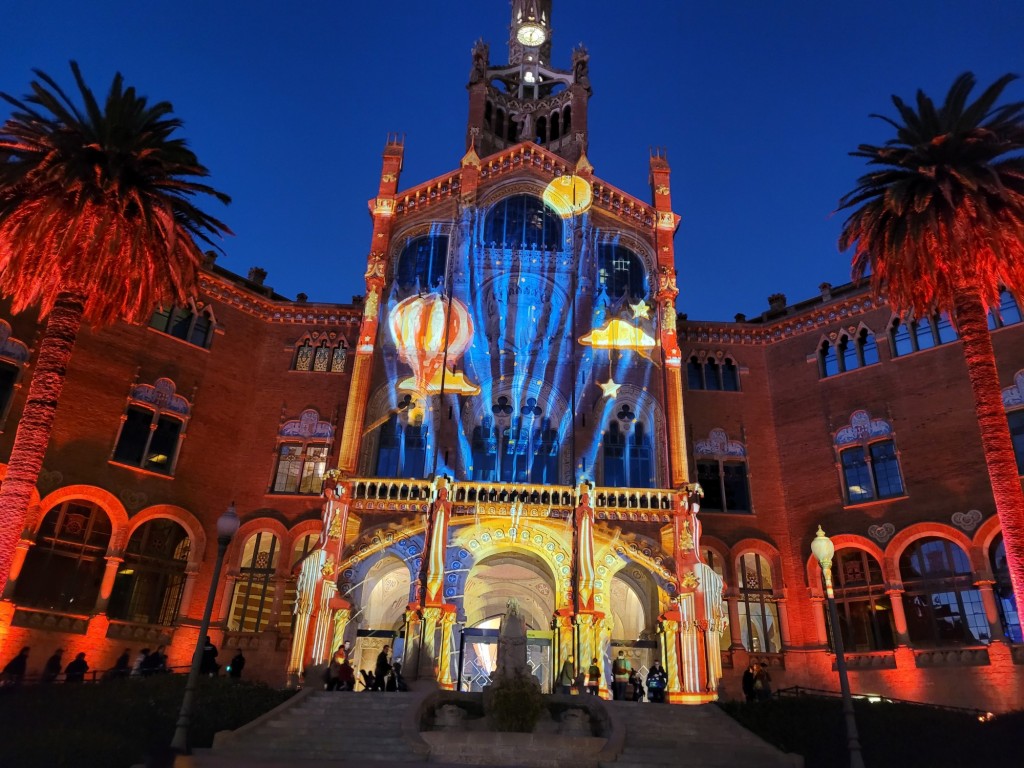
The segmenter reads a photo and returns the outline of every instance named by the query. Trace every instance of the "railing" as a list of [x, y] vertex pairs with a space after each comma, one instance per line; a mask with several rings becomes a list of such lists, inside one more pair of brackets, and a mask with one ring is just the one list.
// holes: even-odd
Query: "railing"
[[[852, 698], [873, 703], [887, 703], [909, 705], [943, 711], [955, 712], [974, 716], [983, 721], [994, 719], [993, 713], [981, 709], [951, 706], [917, 701], [900, 699], [873, 693], [852, 693]], [[775, 690], [773, 696], [780, 699], [784, 697], [804, 697], [838, 699], [842, 697], [842, 692], [798, 686], [792, 686]]]
[[[527, 504], [547, 506], [553, 509], [572, 509], [576, 503], [576, 489], [566, 486], [519, 483], [499, 483], [479, 481], [451, 482], [449, 498], [456, 504]], [[676, 491], [668, 489], [648, 489], [600, 487], [591, 490], [591, 502], [599, 518], [617, 518], [622, 511], [648, 511], [669, 512], [674, 508]], [[427, 480], [375, 478], [357, 478], [352, 481], [354, 499], [358, 501], [425, 502], [431, 498], [431, 482]]]

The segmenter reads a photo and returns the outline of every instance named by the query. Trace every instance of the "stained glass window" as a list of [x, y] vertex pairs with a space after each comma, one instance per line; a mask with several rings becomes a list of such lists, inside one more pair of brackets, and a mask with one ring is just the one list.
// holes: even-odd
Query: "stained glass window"
[[326, 341], [316, 348], [313, 369], [318, 372], [324, 372], [328, 371], [331, 354], [331, 349], [327, 346]]

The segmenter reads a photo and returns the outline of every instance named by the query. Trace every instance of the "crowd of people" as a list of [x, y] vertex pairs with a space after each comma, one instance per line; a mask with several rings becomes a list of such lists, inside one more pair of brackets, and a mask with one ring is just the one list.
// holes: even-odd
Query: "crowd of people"
[[[64, 683], [84, 683], [90, 671], [85, 652], [78, 652], [74, 659], [65, 665], [63, 661], [64, 649], [58, 648], [46, 661], [37, 677], [33, 678], [28, 675], [28, 667], [31, 648], [26, 646], [4, 666], [0, 676], [0, 688], [13, 689], [30, 680], [42, 683], [53, 683], [58, 681], [63, 673]], [[130, 648], [125, 648], [112, 667], [101, 672], [94, 672], [90, 680], [106, 682], [119, 679], [148, 677], [171, 672], [164, 644], [152, 649], [142, 648], [133, 656]], [[214, 677], [219, 676], [220, 666], [216, 660], [218, 650], [207, 635], [203, 646], [199, 674]], [[228, 664], [227, 675], [236, 679], [240, 678], [246, 662], [240, 649]]]

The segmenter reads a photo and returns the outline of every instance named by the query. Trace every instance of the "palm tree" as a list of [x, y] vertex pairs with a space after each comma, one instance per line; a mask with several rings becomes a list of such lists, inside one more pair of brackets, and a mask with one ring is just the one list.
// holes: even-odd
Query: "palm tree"
[[900, 120], [876, 115], [895, 129], [897, 135], [883, 146], [862, 145], [850, 155], [864, 158], [875, 168], [858, 179], [857, 187], [840, 200], [840, 210], [851, 209], [838, 242], [841, 251], [853, 246], [853, 271], [855, 280], [869, 272], [874, 293], [885, 296], [894, 310], [925, 318], [936, 312], [949, 312], [961, 337], [981, 433], [983, 448], [1018, 608], [1024, 608], [1024, 499], [1014, 457], [987, 320], [987, 311], [999, 307], [999, 293], [1004, 288], [1019, 298], [1024, 290], [1024, 102], [995, 105], [1006, 87], [1016, 76], [1006, 74], [986, 89], [974, 102], [967, 102], [976, 80], [969, 71], [957, 77], [940, 108], [918, 90], [915, 108], [892, 96]]
[[0, 293], [11, 299], [14, 313], [36, 306], [46, 324], [34, 372], [0, 494], [0, 590], [5, 585], [35, 483], [41, 469], [66, 372], [81, 323], [100, 326], [119, 321], [144, 321], [156, 307], [185, 303], [196, 289], [202, 254], [195, 239], [211, 244], [209, 235], [231, 234], [227, 226], [193, 206], [196, 194], [208, 194], [227, 204], [230, 198], [195, 180], [209, 174], [183, 140], [172, 136], [182, 124], [166, 101], [151, 105], [117, 74], [102, 108], [84, 81], [76, 62], [70, 64], [82, 102], [77, 106], [51, 77], [36, 69], [31, 93], [22, 100], [0, 93], [15, 109], [0, 130]]

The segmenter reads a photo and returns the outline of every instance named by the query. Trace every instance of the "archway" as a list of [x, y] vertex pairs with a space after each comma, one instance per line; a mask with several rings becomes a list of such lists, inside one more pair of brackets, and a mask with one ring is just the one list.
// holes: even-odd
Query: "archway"
[[364, 584], [359, 610], [352, 623], [357, 626], [355, 644], [351, 654], [353, 667], [357, 670], [373, 670], [378, 654], [385, 645], [392, 645], [392, 656], [395, 661], [402, 659], [401, 632], [409, 599], [411, 581], [408, 566], [396, 556], [390, 555], [380, 558], [368, 571]]
[[649, 576], [637, 567], [628, 567], [615, 574], [611, 581], [610, 587], [612, 630], [609, 650], [611, 658], [607, 660], [607, 668], [612, 670], [612, 663], [621, 651], [632, 667], [644, 680], [653, 661], [658, 658], [658, 646], [654, 623], [658, 610], [658, 596], [657, 587]]
[[483, 559], [471, 568], [463, 599], [465, 625], [459, 645], [458, 682], [460, 690], [479, 690], [487, 684], [490, 673], [496, 668], [498, 634], [501, 621], [513, 599], [517, 604], [520, 614], [525, 617], [528, 631], [528, 664], [544, 690], [549, 690], [551, 674], [552, 656], [550, 625], [555, 608], [555, 580], [550, 568], [539, 556], [524, 551], [507, 551], [493, 554]]

